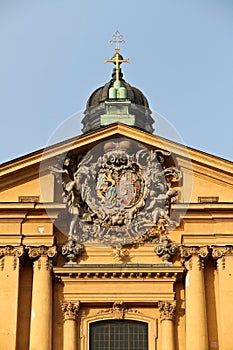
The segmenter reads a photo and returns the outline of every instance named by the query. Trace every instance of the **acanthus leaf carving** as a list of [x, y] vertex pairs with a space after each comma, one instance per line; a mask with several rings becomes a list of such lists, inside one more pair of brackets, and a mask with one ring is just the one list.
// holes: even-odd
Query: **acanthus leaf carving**
[[80, 306], [80, 302], [74, 302], [70, 301], [68, 302], [62, 302], [62, 305], [61, 305], [63, 313], [64, 319], [65, 320], [72, 320], [76, 321], [77, 319]]
[[158, 302], [158, 306], [160, 313], [160, 319], [161, 321], [168, 320], [174, 320], [175, 314], [176, 305], [176, 301], [160, 301]]

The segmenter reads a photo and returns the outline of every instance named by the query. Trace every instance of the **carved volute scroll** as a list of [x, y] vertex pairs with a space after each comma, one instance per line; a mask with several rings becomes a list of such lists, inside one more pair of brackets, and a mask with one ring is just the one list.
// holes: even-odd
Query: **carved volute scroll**
[[226, 261], [225, 257], [228, 256], [233, 255], [233, 246], [212, 246], [212, 257], [215, 259], [217, 259], [218, 268], [222, 268], [223, 270], [225, 269]]
[[202, 247], [194, 246], [181, 246], [181, 257], [185, 259], [186, 259], [192, 256], [193, 255], [197, 255], [201, 257], [202, 258], [206, 258], [208, 255], [209, 251], [207, 246], [200, 246]]
[[57, 254], [56, 247], [56, 246], [49, 247], [45, 246], [41, 246], [37, 247], [29, 247], [28, 249], [28, 253], [29, 257], [33, 259], [36, 258], [43, 256], [45, 256], [49, 258], [53, 258]]
[[175, 314], [176, 305], [176, 301], [159, 301], [158, 304], [158, 306], [160, 314], [160, 319], [161, 321], [168, 320], [174, 320]]
[[38, 267], [37, 268], [39, 271], [42, 267], [42, 260], [41, 258], [45, 257], [45, 269], [50, 270], [52, 269], [52, 260], [56, 255], [57, 253], [56, 246], [49, 247], [45, 246], [41, 246], [37, 247], [28, 247], [28, 256], [32, 259], [34, 260], [34, 267]]
[[[204, 259], [208, 256], [209, 252], [209, 250], [208, 246], [200, 246], [202, 247], [194, 246], [181, 246], [181, 257], [187, 269], [190, 270], [193, 268], [193, 264], [196, 263], [199, 270], [204, 269]], [[192, 257], [197, 257], [197, 259], [192, 259]]]
[[68, 320], [72, 320], [76, 321], [77, 319], [80, 306], [80, 302], [74, 302], [70, 301], [68, 302], [63, 302], [62, 305], [61, 304], [64, 320], [64, 321]]
[[23, 256], [24, 251], [24, 247], [22, 246], [14, 247], [16, 246], [7, 246], [3, 247], [0, 247], [0, 258], [4, 257], [5, 256], [14, 256], [19, 258], [19, 257]]
[[4, 257], [9, 256], [11, 256], [13, 259], [13, 269], [15, 270], [19, 262], [19, 258], [22, 258], [24, 254], [24, 247], [22, 246], [16, 246], [18, 247], [12, 246], [7, 246], [3, 247], [0, 247], [0, 267], [2, 271], [4, 268], [5, 263], [4, 261]]

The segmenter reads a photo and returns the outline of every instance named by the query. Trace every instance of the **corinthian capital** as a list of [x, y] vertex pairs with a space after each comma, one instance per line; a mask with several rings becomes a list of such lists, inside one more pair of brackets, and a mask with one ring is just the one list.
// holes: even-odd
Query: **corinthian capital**
[[192, 257], [194, 255], [198, 256], [202, 258], [206, 258], [208, 255], [209, 251], [207, 246], [198, 247], [200, 246], [181, 246], [181, 256], [184, 260], [185, 259]]
[[158, 306], [160, 313], [160, 319], [161, 321], [166, 320], [174, 320], [175, 314], [176, 305], [176, 301], [170, 301], [172, 302], [164, 301], [160, 301], [158, 302]]
[[77, 319], [80, 303], [79, 301], [76, 303], [69, 301], [71, 302], [63, 302], [62, 304], [62, 308], [64, 319], [65, 320], [75, 320]]
[[29, 257], [33, 259], [35, 258], [39, 258], [43, 256], [50, 258], [52, 258], [56, 255], [57, 251], [56, 250], [56, 246], [49, 247], [45, 246], [40, 246], [38, 247], [29, 247], [28, 249], [28, 253]]
[[24, 252], [24, 247], [22, 246], [14, 247], [16, 246], [7, 246], [3, 247], [0, 247], [0, 258], [2, 258], [4, 256], [11, 256], [18, 257], [18, 258], [22, 256]]

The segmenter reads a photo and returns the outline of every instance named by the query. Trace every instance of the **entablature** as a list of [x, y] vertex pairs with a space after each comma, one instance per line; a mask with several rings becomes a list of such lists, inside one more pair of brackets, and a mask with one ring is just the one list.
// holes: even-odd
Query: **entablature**
[[182, 277], [184, 269], [182, 266], [177, 266], [165, 264], [161, 263], [162, 264], [81, 264], [77, 266], [77, 264], [69, 267], [54, 267], [53, 272], [54, 270], [55, 275], [60, 276], [65, 279], [67, 278], [101, 278], [121, 278], [152, 279], [157, 279], [159, 278], [175, 280]]

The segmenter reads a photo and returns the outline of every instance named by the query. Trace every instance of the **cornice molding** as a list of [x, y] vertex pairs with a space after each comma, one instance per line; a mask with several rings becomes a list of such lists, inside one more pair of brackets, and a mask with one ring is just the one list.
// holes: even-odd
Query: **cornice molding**
[[233, 172], [233, 163], [213, 155], [208, 154], [201, 151], [190, 148], [183, 145], [137, 129], [123, 124], [117, 123], [77, 137], [59, 143], [47, 148], [46, 150], [40, 150], [25, 156], [6, 163], [2, 164], [0, 171], [2, 176], [6, 176], [13, 173], [22, 171], [23, 169], [36, 167], [38, 172], [38, 167], [42, 159], [45, 160], [52, 158], [60, 154], [76, 148], [80, 148], [89, 146], [109, 137], [121, 134], [124, 137], [128, 137], [135, 140], [156, 148], [168, 149], [180, 157], [187, 158], [187, 153], [188, 153], [193, 162], [210, 167], [218, 172], [223, 172], [231, 176]]
[[64, 278], [79, 280], [80, 279], [87, 279], [91, 280], [100, 279], [123, 279], [121, 280], [130, 279], [139, 281], [160, 279], [164, 281], [169, 280], [174, 282], [182, 277], [184, 271], [184, 267], [178, 266], [169, 266], [164, 264], [164, 267], [161, 267], [161, 263], [159, 268], [142, 268], [138, 267], [134, 268], [126, 267], [113, 267], [115, 268], [105, 266], [101, 267], [97, 267], [91, 266], [83, 268], [80, 263], [79, 267], [74, 266], [61, 268], [55, 267], [53, 269], [55, 276], [62, 276], [62, 280]]

